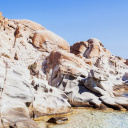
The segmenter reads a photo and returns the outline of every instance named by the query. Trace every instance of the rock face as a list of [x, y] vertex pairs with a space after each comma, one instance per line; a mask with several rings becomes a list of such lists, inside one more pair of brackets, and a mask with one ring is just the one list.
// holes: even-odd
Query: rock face
[[[37, 48], [34, 45], [34, 39], [38, 31], [48, 31], [42, 26], [34, 22], [27, 20], [9, 20], [5, 18], [1, 20], [0, 28], [0, 94], [1, 92], [0, 101], [1, 121], [3, 127], [15, 127], [22, 128], [20, 127], [30, 128], [28, 127], [35, 128], [39, 126], [30, 118], [38, 118], [38, 117], [50, 114], [57, 114], [66, 113], [70, 112], [71, 107], [67, 100], [69, 99], [64, 92], [59, 90], [56, 88], [50, 86], [46, 80], [46, 76], [43, 70], [45, 67], [45, 58], [49, 55], [49, 51], [43, 47]], [[64, 43], [68, 42], [60, 42], [64, 40], [50, 31], [50, 33], [56, 37], [51, 37], [47, 32], [43, 38], [44, 43], [49, 38], [49, 47], [56, 46], [56, 48], [62, 46], [61, 49], [70, 51], [69, 45], [65, 46], [66, 48], [63, 49]], [[55, 42], [58, 40], [58, 43]]]
[[34, 22], [27, 20], [9, 20], [3, 17], [1, 12], [0, 14], [0, 95], [0, 108], [1, 116], [0, 114], [1, 122], [0, 127], [29, 128], [38, 128], [37, 124], [32, 120], [41, 116], [55, 114], [67, 113], [71, 111], [71, 106], [88, 107], [92, 107], [100, 109], [108, 108], [112, 108], [121, 110], [128, 109], [128, 99], [122, 95], [127, 88], [128, 82], [128, 68], [127, 61], [119, 57], [113, 56], [102, 44], [98, 39], [90, 39], [86, 41], [76, 42], [71, 48], [66, 41], [57, 35], [46, 29], [42, 26]]
[[[119, 90], [127, 84], [128, 76], [127, 78], [128, 67], [124, 62], [117, 57], [111, 55], [109, 51], [105, 49], [99, 40], [95, 39], [90, 39], [86, 42], [78, 42], [72, 46], [71, 47], [71, 52], [77, 55], [77, 56], [74, 55], [70, 53], [66, 53], [65, 51], [53, 51], [47, 59], [47, 67], [46, 71], [47, 73], [47, 77], [49, 84], [60, 89], [64, 91], [64, 93], [68, 96], [70, 104], [73, 106], [88, 106], [101, 109], [104, 108], [111, 107], [115, 109], [119, 109], [121, 110], [128, 109], [128, 100], [127, 98], [122, 96], [121, 93], [123, 93]], [[115, 90], [116, 86], [117, 86], [119, 91]], [[54, 60], [51, 59], [54, 58]]]

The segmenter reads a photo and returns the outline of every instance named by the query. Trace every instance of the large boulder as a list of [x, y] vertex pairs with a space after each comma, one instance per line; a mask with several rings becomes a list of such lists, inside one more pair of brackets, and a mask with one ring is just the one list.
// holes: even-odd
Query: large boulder
[[70, 52], [76, 54], [74, 55], [84, 56], [85, 52], [88, 48], [88, 44], [89, 46], [88, 42], [84, 41], [80, 41], [78, 42], [74, 43], [76, 44], [72, 44], [74, 45], [70, 47]]
[[97, 38], [93, 38], [86, 41], [83, 41], [77, 42], [70, 47], [71, 49], [71, 53], [75, 53], [74, 54], [82, 56], [86, 58], [96, 58], [102, 56], [107, 56], [107, 57], [111, 55], [111, 53], [106, 49], [105, 49], [100, 40], [96, 39]]
[[42, 51], [49, 52], [51, 52], [53, 50], [61, 49], [69, 51], [70, 49], [70, 48], [67, 42], [63, 39], [57, 35], [51, 32], [52, 31], [44, 30], [39, 30], [38, 32], [37, 30], [33, 38], [33, 45], [37, 48], [42, 49]]
[[[19, 20], [19, 23], [24, 25], [28, 27], [33, 30], [37, 31], [38, 30], [46, 30], [43, 26], [35, 22], [28, 20]], [[14, 21], [15, 21], [15, 20], [14, 19]]]

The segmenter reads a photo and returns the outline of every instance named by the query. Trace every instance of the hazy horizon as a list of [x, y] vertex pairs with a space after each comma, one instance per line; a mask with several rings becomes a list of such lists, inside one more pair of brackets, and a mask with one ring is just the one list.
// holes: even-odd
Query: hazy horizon
[[90, 38], [98, 38], [103, 44], [113, 55], [120, 56], [124, 58], [128, 58], [127, 52], [128, 46], [128, 35], [127, 37], [128, 29], [128, 1], [126, 0], [121, 1], [121, 0], [115, 1], [117, 0], [110, 0], [112, 1], [104, 0], [105, 1], [97, 0], [91, 0], [93, 1], [85, 0], [76, 0], [72, 1], [66, 0], [53, 0], [49, 1], [43, 0], [17, 0], [12, 0], [14, 1], [6, 0], [2, 0], [0, 4], [0, 10], [3, 14], [3, 16], [9, 19], [28, 19], [36, 22], [40, 24], [46, 28], [47, 29], [55, 33], [63, 38], [71, 45], [76, 42], [79, 41], [85, 41], [89, 39]]

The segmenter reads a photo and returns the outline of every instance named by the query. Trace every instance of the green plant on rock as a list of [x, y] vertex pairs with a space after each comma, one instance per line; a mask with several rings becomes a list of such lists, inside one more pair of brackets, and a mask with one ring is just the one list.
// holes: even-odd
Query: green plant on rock
[[31, 70], [38, 68], [37, 67], [37, 63], [36, 62], [33, 64], [28, 66], [28, 69]]
[[36, 76], [40, 75], [39, 74], [39, 71], [37, 69], [36, 71], [37, 65], [36, 61], [34, 64], [28, 66], [29, 71], [30, 69], [30, 74]]

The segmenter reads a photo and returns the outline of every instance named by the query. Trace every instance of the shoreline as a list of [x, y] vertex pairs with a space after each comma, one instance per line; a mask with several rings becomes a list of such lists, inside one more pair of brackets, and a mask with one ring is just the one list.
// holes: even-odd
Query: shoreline
[[[101, 110], [82, 108], [76, 107], [78, 108], [73, 108], [73, 113], [71, 114], [57, 115], [47, 116], [46, 115], [42, 121], [35, 121], [37, 122], [39, 127], [42, 128], [42, 127], [45, 128], [85, 128], [85, 125], [88, 128], [94, 128], [95, 125], [95, 128], [104, 128], [103, 126], [105, 125], [105, 128], [109, 128], [113, 127], [114, 128], [113, 122], [119, 121], [118, 122], [120, 123], [118, 124], [119, 128], [120, 128], [121, 123], [123, 123], [122, 120], [124, 120], [124, 125], [127, 124], [128, 126], [126, 118], [128, 117], [128, 113], [127, 111], [107, 110], [108, 111]], [[52, 118], [53, 117], [63, 117], [63, 116], [67, 117], [69, 119], [68, 122], [61, 124], [57, 124], [47, 123], [48, 119]]]
[[41, 116], [38, 118], [30, 118], [37, 122], [42, 120], [48, 117], [50, 118], [55, 117], [68, 116], [73, 115], [76, 109], [77, 110], [89, 110], [90, 112], [90, 110], [94, 111], [105, 112], [128, 112], [127, 110], [122, 111], [124, 110], [120, 111], [122, 110], [115, 110], [111, 108], [108, 108], [104, 110], [91, 108], [92, 107], [72, 107], [71, 110], [71, 112], [66, 113], [54, 114]]

